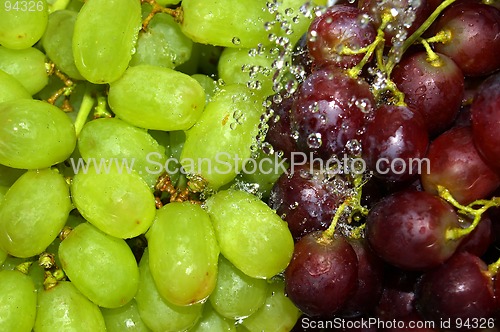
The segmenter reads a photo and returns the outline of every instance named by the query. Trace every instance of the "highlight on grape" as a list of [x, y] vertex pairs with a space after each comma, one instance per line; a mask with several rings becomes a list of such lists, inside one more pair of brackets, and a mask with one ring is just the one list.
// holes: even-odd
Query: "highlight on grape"
[[[352, 157], [345, 154], [340, 158], [336, 155], [326, 160], [316, 157], [313, 153], [295, 152], [291, 153], [290, 158], [280, 158], [276, 153], [262, 158], [242, 158], [238, 155], [225, 152], [216, 153], [215, 158], [180, 158], [170, 157], [165, 160], [159, 152], [151, 152], [146, 155], [146, 165], [143, 170], [139, 170], [138, 174], [147, 174], [158, 175], [163, 173], [174, 174], [196, 174], [207, 168], [208, 174], [230, 174], [236, 169], [245, 174], [292, 174], [299, 170], [303, 170], [303, 165], [308, 165], [311, 174], [316, 169], [322, 169], [330, 176], [344, 174], [362, 175], [368, 170], [365, 160], [359, 157]], [[136, 158], [69, 158], [69, 164], [75, 174], [82, 173], [87, 174], [92, 167], [97, 174], [108, 173], [115, 167], [119, 173], [125, 172], [130, 173], [136, 169]], [[410, 158], [406, 160], [402, 158], [389, 159], [385, 158], [379, 158], [376, 163], [375, 173], [384, 174], [391, 173], [398, 174], [408, 173], [415, 174], [430, 174], [430, 160], [426, 158]]]

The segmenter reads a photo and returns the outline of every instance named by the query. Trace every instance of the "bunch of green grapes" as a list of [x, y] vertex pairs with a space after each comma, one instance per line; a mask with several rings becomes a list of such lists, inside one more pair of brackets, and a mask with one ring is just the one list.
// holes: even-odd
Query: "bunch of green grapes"
[[286, 223], [262, 200], [283, 170], [272, 172], [274, 162], [252, 174], [244, 174], [248, 165], [267, 156], [263, 140], [270, 115], [265, 102], [274, 93], [282, 75], [282, 62], [290, 63], [290, 49], [306, 31], [313, 17], [313, 7], [324, 4], [301, 0], [85, 0], [49, 0], [27, 1], [1, 0], [0, 5], [0, 331], [290, 331], [302, 313], [284, 294], [283, 272], [292, 258], [294, 242]]

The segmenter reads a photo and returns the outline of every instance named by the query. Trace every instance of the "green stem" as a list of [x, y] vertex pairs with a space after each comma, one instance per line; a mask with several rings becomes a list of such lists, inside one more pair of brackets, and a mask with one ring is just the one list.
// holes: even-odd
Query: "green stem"
[[491, 277], [495, 277], [500, 269], [500, 257], [498, 260], [488, 265], [488, 273], [489, 273]]
[[[337, 209], [330, 225], [327, 230], [323, 231], [322, 238], [327, 240], [333, 237], [336, 230], [337, 225], [340, 219], [344, 214], [346, 209], [350, 206], [351, 210], [348, 217], [349, 223], [352, 221], [352, 216], [357, 213], [359, 213], [364, 216], [368, 215], [369, 210], [365, 207], [361, 205], [362, 193], [362, 186], [368, 181], [363, 178], [363, 174], [356, 174], [353, 180], [355, 194], [346, 198], [344, 201]], [[363, 225], [356, 229], [360, 233], [362, 229]]]
[[[434, 11], [422, 24], [411, 36], [406, 39], [402, 46], [401, 51], [399, 54], [400, 56], [406, 52], [410, 46], [414, 44], [421, 36], [432, 24], [436, 20], [443, 10], [457, 0], [444, 0]], [[397, 62], [395, 57], [391, 57], [387, 64], [387, 74], [389, 78]]]
[[88, 85], [87, 85], [77, 117], [75, 121], [75, 129], [77, 137], [78, 137], [85, 124], [92, 109], [94, 105], [94, 99], [92, 96], [92, 88]]
[[421, 42], [425, 49], [427, 54], [427, 62], [428, 62], [434, 67], [439, 67], [443, 66], [443, 62], [442, 60], [437, 53], [433, 51], [429, 44], [427, 40], [422, 39]]
[[[465, 228], [460, 228], [456, 227], [447, 229], [446, 234], [446, 240], [455, 240], [466, 236], [472, 232], [477, 226], [480, 222], [482, 216], [485, 211], [492, 207], [496, 207], [500, 206], [500, 197], [495, 197], [489, 200], [478, 200], [471, 203], [466, 206], [459, 203], [451, 194], [448, 189], [438, 185], [438, 190], [439, 196], [458, 209], [458, 213], [471, 216], [473, 217], [473, 221], [471, 225]], [[479, 206], [478, 208], [474, 208], [475, 206]]]
[[328, 229], [323, 232], [322, 236], [325, 240], [330, 239], [333, 237], [336, 230], [336, 227], [340, 218], [344, 213], [345, 210], [350, 204], [351, 197], [349, 197], [338, 207], [334, 216], [332, 220], [331, 224], [328, 228]]
[[[355, 66], [346, 71], [348, 75], [353, 78], [357, 78], [361, 74], [362, 70], [365, 66], [370, 60], [373, 54], [376, 50], [380, 50], [380, 46], [383, 50], [383, 46], [385, 42], [385, 37], [384, 30], [389, 22], [394, 19], [391, 14], [385, 13], [382, 16], [382, 22], [377, 31], [377, 35], [373, 43], [366, 47], [366, 52], [362, 60]], [[377, 55], [377, 61], [379, 58]]]

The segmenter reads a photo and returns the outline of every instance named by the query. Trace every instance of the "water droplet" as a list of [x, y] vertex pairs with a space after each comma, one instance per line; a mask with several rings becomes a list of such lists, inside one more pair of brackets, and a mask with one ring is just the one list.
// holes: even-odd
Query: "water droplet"
[[307, 139], [307, 144], [309, 148], [313, 149], [317, 149], [321, 147], [322, 143], [322, 137], [320, 133], [313, 133], [309, 135]]
[[232, 43], [235, 45], [239, 45], [241, 44], [241, 40], [237, 37], [233, 37], [232, 39]]
[[345, 147], [349, 153], [355, 156], [360, 155], [361, 155], [362, 150], [362, 146], [359, 140], [355, 139], [352, 139], [347, 142]]
[[371, 111], [371, 105], [372, 107], [370, 100], [369, 100], [365, 98], [361, 98], [363, 99], [357, 99], [355, 102], [356, 107], [358, 107], [363, 113], [367, 113]]

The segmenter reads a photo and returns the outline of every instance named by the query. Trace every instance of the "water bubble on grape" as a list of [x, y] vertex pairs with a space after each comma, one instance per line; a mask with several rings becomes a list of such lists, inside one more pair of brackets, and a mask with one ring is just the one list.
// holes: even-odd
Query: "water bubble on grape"
[[353, 155], [361, 155], [362, 150], [362, 146], [360, 141], [356, 139], [350, 139], [346, 144], [346, 148], [349, 153]]
[[371, 20], [370, 16], [366, 14], [362, 14], [361, 16], [360, 14], [360, 19], [359, 19], [361, 27], [364, 28], [368, 26], [370, 24]]
[[371, 105], [370, 101], [365, 98], [361, 98], [363, 99], [357, 99], [355, 102], [355, 106], [359, 108], [363, 113], [366, 113], [370, 112], [371, 108], [370, 109]]
[[307, 139], [307, 143], [308, 147], [312, 149], [316, 149], [320, 148], [323, 142], [322, 141], [322, 135], [319, 133], [313, 133], [309, 135]]
[[278, 4], [276, 0], [272, 0], [274, 1], [268, 1], [267, 4], [266, 3], [269, 13], [273, 14], [277, 12], [278, 10]]
[[238, 37], [233, 37], [232, 39], [232, 43], [235, 45], [240, 45], [241, 41]]
[[276, 22], [265, 22], [264, 24], [264, 28], [266, 31], [270, 31], [273, 27], [275, 23]]

